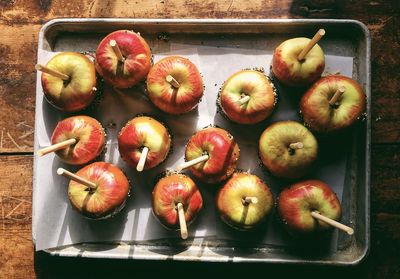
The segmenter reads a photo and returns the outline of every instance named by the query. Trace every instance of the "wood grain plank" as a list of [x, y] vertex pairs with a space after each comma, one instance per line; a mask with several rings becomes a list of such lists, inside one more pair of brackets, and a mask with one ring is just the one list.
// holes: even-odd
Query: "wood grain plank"
[[33, 278], [33, 249], [31, 237], [31, 208], [32, 186], [32, 156], [0, 156], [0, 163], [0, 221], [0, 278]]

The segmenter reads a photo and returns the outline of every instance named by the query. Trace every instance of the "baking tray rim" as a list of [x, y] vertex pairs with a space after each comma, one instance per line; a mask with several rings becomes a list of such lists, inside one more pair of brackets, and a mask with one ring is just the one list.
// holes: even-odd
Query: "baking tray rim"
[[[365, 139], [366, 148], [365, 149], [365, 201], [364, 205], [365, 215], [365, 243], [362, 247], [358, 257], [351, 261], [313, 260], [269, 259], [248, 259], [240, 257], [236, 262], [249, 262], [305, 264], [342, 266], [343, 265], [357, 265], [363, 261], [368, 255], [370, 250], [370, 160], [371, 138], [371, 53], [371, 36], [368, 27], [363, 23], [357, 20], [351, 19], [253, 19], [249, 18], [239, 19], [197, 19], [193, 18], [189, 19], [171, 19], [143, 18], [139, 19], [129, 18], [57, 18], [49, 21], [42, 26], [39, 32], [38, 43], [39, 48], [43, 45], [46, 32], [53, 27], [62, 24], [76, 24], [80, 23], [89, 24], [104, 23], [133, 24], [137, 23], [144, 24], [207, 24], [211, 25], [226, 24], [299, 24], [319, 23], [322, 24], [352, 24], [357, 26], [361, 29], [365, 43], [366, 74], [365, 81], [365, 93], [367, 97]], [[79, 256], [76, 252], [62, 251], [63, 247], [58, 250], [48, 249], [42, 251], [52, 256], [73, 257]], [[37, 156], [33, 157], [33, 177], [32, 184], [33, 188], [32, 203], [32, 228], [34, 217], [34, 203], [35, 187], [37, 180], [36, 174], [37, 162]], [[81, 257], [98, 258], [113, 258], [124, 259], [129, 257], [121, 257], [113, 254], [105, 256], [99, 252], [94, 252], [88, 251], [87, 254], [82, 254]], [[143, 260], [160, 260], [165, 258], [154, 256], [137, 256], [133, 255], [132, 259]], [[201, 261], [217, 262], [227, 262], [217, 257], [208, 257]], [[188, 261], [187, 257], [176, 254], [173, 260], [184, 261]], [[38, 137], [35, 132], [34, 145], [34, 152], [36, 153], [38, 145]], [[35, 246], [36, 240], [33, 229], [32, 232], [32, 241]], [[37, 116], [37, 110], [35, 110], [35, 128]], [[37, 53], [37, 60], [39, 57], [39, 50]], [[69, 245], [73, 247], [77, 245]]]

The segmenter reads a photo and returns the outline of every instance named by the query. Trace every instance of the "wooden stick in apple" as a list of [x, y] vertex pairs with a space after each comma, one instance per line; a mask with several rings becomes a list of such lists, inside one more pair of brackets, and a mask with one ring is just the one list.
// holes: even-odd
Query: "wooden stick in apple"
[[291, 143], [289, 146], [289, 148], [294, 149], [302, 149], [304, 146], [302, 142], [294, 142], [296, 143]]
[[57, 170], [57, 174], [68, 178], [84, 185], [94, 190], [98, 187], [97, 186], [96, 184], [77, 175], [62, 168], [58, 168]]
[[187, 226], [184, 213], [183, 205], [182, 203], [178, 203], [177, 206], [179, 222], [180, 226], [181, 238], [183, 239], [187, 239], [188, 235]]
[[242, 97], [236, 102], [240, 105], [242, 105], [246, 103], [250, 100], [250, 96], [248, 95]]
[[136, 170], [139, 172], [143, 171], [146, 161], [149, 149], [148, 147], [144, 147], [142, 150], [142, 151], [139, 161], [137, 165]]
[[46, 147], [37, 151], [38, 156], [42, 156], [52, 152], [54, 152], [58, 150], [63, 149], [76, 143], [78, 141], [74, 138], [72, 138], [67, 140], [66, 140], [50, 146], [48, 147]]
[[118, 61], [123, 62], [125, 62], [125, 58], [124, 58], [120, 49], [116, 41], [111, 39], [109, 43], [117, 57]]
[[244, 203], [249, 204], [257, 204], [258, 202], [258, 198], [256, 197], [246, 197], [243, 199]]
[[167, 75], [166, 77], [166, 81], [170, 83], [174, 88], [178, 89], [180, 87], [180, 83], [172, 76], [171, 75]]
[[209, 155], [203, 155], [201, 156], [196, 158], [192, 160], [186, 162], [182, 164], [177, 167], [177, 170], [180, 171], [184, 169], [188, 168], [197, 164], [208, 160], [209, 159]]
[[314, 46], [325, 34], [326, 33], [324, 29], [319, 29], [318, 31], [311, 40], [308, 44], [300, 53], [297, 58], [299, 61], [303, 60], [308, 53]]
[[343, 94], [345, 91], [345, 87], [343, 86], [339, 86], [338, 88], [332, 97], [329, 101], [329, 105], [334, 106], [338, 100]]
[[38, 64], [36, 64], [35, 67], [36, 70], [43, 72], [66, 81], [71, 79], [70, 78], [68, 75], [67, 75], [60, 72], [56, 70], [51, 69], [45, 66]]
[[352, 228], [345, 225], [327, 217], [321, 214], [317, 211], [312, 211], [311, 214], [312, 217], [316, 219], [320, 220], [336, 228], [345, 232], [350, 235], [352, 235], [354, 234], [354, 230]]

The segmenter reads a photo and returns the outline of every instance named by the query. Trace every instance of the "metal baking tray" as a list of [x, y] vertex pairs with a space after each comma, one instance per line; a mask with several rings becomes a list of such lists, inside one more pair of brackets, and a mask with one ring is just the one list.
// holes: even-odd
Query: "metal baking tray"
[[[345, 185], [342, 202], [343, 212], [342, 220], [346, 223], [351, 223], [356, 233], [351, 237], [344, 234], [339, 235], [337, 252], [328, 253], [310, 253], [286, 247], [267, 245], [248, 245], [235, 241], [225, 241], [214, 238], [195, 238], [189, 241], [165, 240], [122, 243], [85, 243], [58, 248], [45, 250], [49, 254], [58, 256], [129, 259], [196, 261], [225, 262], [250, 262], [334, 265], [356, 265], [367, 255], [370, 244], [370, 140], [371, 118], [370, 61], [370, 33], [364, 24], [353, 20], [335, 20], [331, 19], [319, 20], [285, 19], [232, 19], [223, 20], [205, 19], [105, 19], [55, 19], [47, 23], [41, 28], [39, 36], [38, 55], [44, 50], [59, 51], [86, 51], [79, 48], [79, 42], [87, 39], [98, 40], [111, 31], [122, 29], [132, 29], [142, 34], [154, 50], [163, 51], [162, 47], [169, 44], [157, 44], [159, 34], [168, 34], [169, 39], [181, 42], [197, 44], [206, 40], [211, 41], [215, 45], [233, 45], [246, 42], [264, 44], [272, 50], [281, 41], [289, 37], [295, 37], [301, 34], [312, 34], [318, 28], [325, 28], [328, 34], [324, 50], [327, 54], [353, 56], [353, 77], [360, 82], [367, 96], [367, 112], [366, 121], [358, 127], [352, 139], [352, 150], [347, 166]], [[33, 192], [40, 178], [34, 172], [33, 177]], [[35, 149], [38, 146], [35, 138]]]

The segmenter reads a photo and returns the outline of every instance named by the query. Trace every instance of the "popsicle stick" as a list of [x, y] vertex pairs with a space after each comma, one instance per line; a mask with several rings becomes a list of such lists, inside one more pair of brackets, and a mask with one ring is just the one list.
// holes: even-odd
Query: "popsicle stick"
[[73, 173], [70, 172], [62, 168], [58, 168], [57, 170], [57, 174], [68, 178], [74, 181], [82, 184], [94, 190], [97, 188], [97, 185], [94, 183]]
[[311, 216], [328, 224], [336, 228], [345, 232], [350, 235], [352, 235], [354, 234], [354, 230], [352, 228], [338, 222], [325, 216], [321, 214], [317, 211], [312, 211], [311, 214]]
[[345, 87], [343, 86], [339, 86], [338, 88], [331, 99], [330, 98], [329, 105], [333, 106], [343, 94], [345, 91]]
[[289, 148], [294, 149], [302, 149], [304, 146], [302, 142], [298, 142], [294, 143], [291, 143], [289, 146]]
[[254, 203], [252, 204], [257, 204], [258, 202], [258, 198], [256, 197], [245, 197], [244, 200], [245, 203], [247, 204]]
[[139, 161], [137, 165], [136, 170], [139, 172], [143, 171], [147, 157], [149, 149], [148, 147], [144, 147], [141, 154]]
[[54, 152], [58, 150], [63, 149], [67, 147], [76, 143], [78, 141], [74, 138], [72, 138], [67, 140], [66, 140], [50, 146], [39, 150], [37, 152], [38, 156], [42, 156], [52, 152]]
[[209, 159], [209, 155], [203, 155], [201, 156], [196, 158], [192, 160], [186, 162], [182, 164], [177, 167], [177, 170], [180, 171], [184, 169], [188, 168], [197, 164], [208, 160]]
[[177, 89], [178, 87], [179, 89], [180, 85], [178, 81], [172, 76], [171, 75], [167, 75], [166, 77], [166, 81], [170, 83], [173, 87]]
[[120, 49], [116, 41], [111, 39], [109, 43], [117, 57], [118, 61], [123, 62], [125, 61], [125, 58], [124, 58]]
[[240, 105], [242, 105], [246, 103], [250, 100], [250, 96], [248, 95], [247, 95], [243, 97], [236, 102]]
[[311, 40], [307, 45], [301, 52], [298, 56], [297, 59], [300, 61], [304, 59], [304, 58], [308, 53], [314, 46], [325, 34], [326, 33], [324, 29], [319, 29], [312, 39]]
[[187, 226], [184, 214], [183, 206], [182, 203], [178, 203], [177, 206], [179, 220], [180, 228], [181, 238], [183, 239], [187, 239], [188, 235]]
[[71, 78], [67, 75], [60, 72], [56, 70], [51, 69], [45, 66], [38, 64], [36, 64], [35, 67], [36, 70], [43, 72], [66, 81], [70, 79]]

